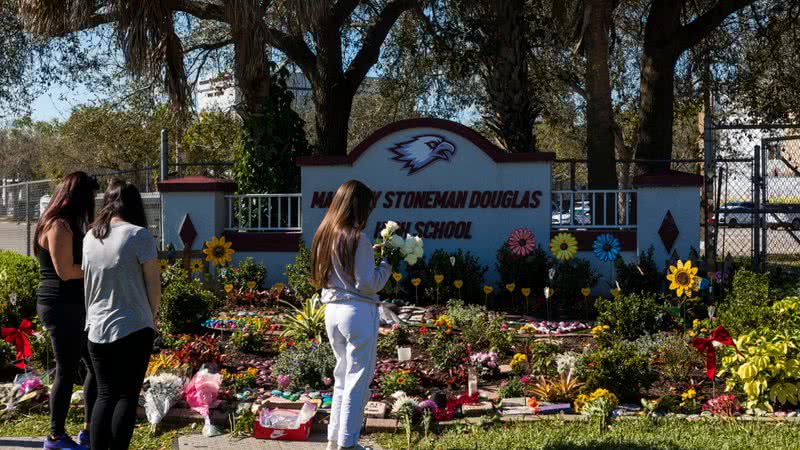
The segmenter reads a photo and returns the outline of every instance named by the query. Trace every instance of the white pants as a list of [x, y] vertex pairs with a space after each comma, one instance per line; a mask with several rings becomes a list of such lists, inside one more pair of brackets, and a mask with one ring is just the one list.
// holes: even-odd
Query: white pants
[[375, 304], [358, 301], [328, 303], [325, 311], [326, 329], [336, 360], [330, 421], [328, 429], [328, 440], [337, 442], [340, 447], [349, 447], [357, 444], [364, 419], [364, 409], [371, 396], [369, 388], [374, 376], [379, 319], [378, 308]]

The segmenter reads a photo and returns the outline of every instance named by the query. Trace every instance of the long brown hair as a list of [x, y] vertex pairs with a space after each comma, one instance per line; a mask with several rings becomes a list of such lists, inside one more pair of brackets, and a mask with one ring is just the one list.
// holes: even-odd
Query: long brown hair
[[83, 229], [94, 220], [94, 193], [100, 188], [96, 180], [80, 170], [68, 175], [58, 184], [46, 210], [42, 214], [37, 223], [34, 234], [34, 251], [37, 255], [40, 249], [40, 237], [49, 230], [53, 223], [58, 220], [64, 221], [71, 229], [72, 233], [83, 233]]
[[328, 279], [331, 273], [335, 257], [346, 273], [354, 277], [354, 264], [355, 254], [361, 232], [365, 229], [373, 204], [373, 193], [366, 185], [358, 181], [350, 180], [341, 185], [333, 197], [331, 204], [313, 238], [311, 250], [311, 279], [315, 287], [322, 288], [327, 286]]
[[117, 217], [131, 224], [146, 228], [147, 226], [146, 217], [142, 199], [138, 189], [133, 185], [122, 180], [115, 178], [110, 182], [103, 199], [103, 205], [97, 216], [92, 226], [92, 233], [96, 238], [101, 240], [107, 238], [110, 233], [110, 223], [112, 218]]

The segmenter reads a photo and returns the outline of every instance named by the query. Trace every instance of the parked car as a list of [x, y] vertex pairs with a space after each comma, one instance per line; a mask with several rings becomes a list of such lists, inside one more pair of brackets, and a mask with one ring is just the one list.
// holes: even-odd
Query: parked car
[[771, 204], [769, 208], [774, 210], [774, 212], [771, 216], [776, 216], [777, 225], [782, 228], [786, 228], [796, 230], [800, 230], [800, 204]]
[[[554, 202], [552, 206], [551, 221], [552, 225], [586, 225], [591, 224], [591, 211], [587, 201], [576, 202], [574, 210], [573, 210], [568, 202]], [[572, 213], [573, 220], [569, 220]]]
[[[745, 227], [753, 225], [753, 216], [754, 202], [729, 202], [724, 204], [718, 209], [720, 225], [730, 227]], [[783, 224], [783, 219], [776, 208], [776, 205], [770, 205], [765, 208], [769, 212], [765, 214], [766, 218], [764, 219], [770, 228], [777, 228]]]

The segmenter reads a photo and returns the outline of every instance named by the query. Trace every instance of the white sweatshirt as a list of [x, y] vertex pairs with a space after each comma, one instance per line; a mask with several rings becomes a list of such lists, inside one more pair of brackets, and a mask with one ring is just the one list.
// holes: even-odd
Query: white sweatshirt
[[377, 304], [381, 303], [377, 293], [384, 287], [392, 273], [392, 266], [386, 261], [382, 261], [376, 268], [373, 249], [370, 240], [363, 232], [358, 241], [353, 268], [355, 279], [344, 271], [337, 258], [334, 258], [332, 271], [328, 280], [329, 287], [322, 289], [321, 303], [327, 303], [351, 300], [363, 301]]

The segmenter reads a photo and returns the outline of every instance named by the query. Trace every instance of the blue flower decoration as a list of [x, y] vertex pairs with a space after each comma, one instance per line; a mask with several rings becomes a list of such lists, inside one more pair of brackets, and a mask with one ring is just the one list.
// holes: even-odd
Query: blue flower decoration
[[621, 247], [619, 240], [611, 234], [602, 234], [596, 238], [593, 244], [593, 251], [595, 256], [601, 260], [607, 262], [616, 260], [620, 253]]
[[704, 278], [700, 278], [700, 282], [699, 287], [700, 290], [705, 290], [709, 288], [710, 286], [710, 282], [708, 279]]

